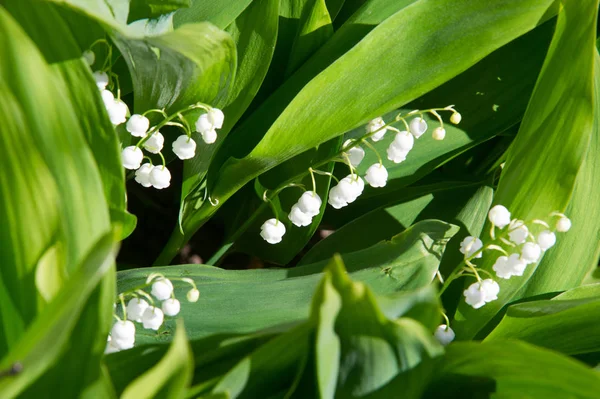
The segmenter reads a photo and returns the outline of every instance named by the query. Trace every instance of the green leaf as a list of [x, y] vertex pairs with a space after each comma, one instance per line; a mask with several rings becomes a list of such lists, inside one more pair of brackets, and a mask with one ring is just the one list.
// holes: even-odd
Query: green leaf
[[191, 349], [187, 340], [182, 320], [177, 325], [175, 336], [169, 349], [163, 358], [152, 368], [129, 384], [120, 397], [124, 399], [161, 398], [180, 398], [184, 396], [185, 392], [191, 381], [193, 369], [193, 359]]
[[[229, 271], [207, 266], [190, 265], [153, 268], [152, 272], [160, 272], [169, 277], [184, 277], [193, 278], [202, 294], [198, 303], [182, 303], [181, 313], [186, 315], [187, 335], [194, 339], [214, 333], [247, 333], [279, 324], [294, 322], [308, 318], [310, 298], [328, 261], [323, 261], [287, 270], [283, 269]], [[446, 242], [457, 231], [456, 227], [439, 221], [422, 221], [388, 241], [384, 241], [364, 250], [344, 254], [343, 259], [352, 278], [365, 283], [379, 296], [418, 289], [429, 285], [438, 266]], [[143, 269], [118, 272], [118, 292], [133, 288], [146, 278], [148, 271]], [[172, 322], [167, 321], [165, 331], [159, 335], [145, 331], [138, 332], [136, 342], [142, 343], [157, 342], [170, 339], [173, 327]], [[176, 287], [176, 294], [185, 296], [189, 286]], [[406, 310], [405, 308], [385, 308], [391, 314]], [[425, 295], [418, 301], [431, 303], [430, 299]], [[233, 313], [237, 314], [235, 318], [229, 317]]]
[[[11, 377], [0, 379], [0, 397], [14, 397], [18, 395], [51, 367], [61, 354], [70, 347], [70, 341], [75, 326], [86, 307], [89, 298], [107, 272], [112, 267], [116, 253], [113, 243], [113, 234], [110, 233], [98, 241], [77, 270], [73, 273], [60, 291], [33, 322], [11, 350], [0, 362], [0, 369], [5, 370], [16, 364], [22, 365], [22, 371]], [[84, 353], [79, 352], [80, 357]]]
[[156, 18], [163, 14], [166, 14], [182, 8], [188, 8], [191, 4], [191, 0], [131, 0], [129, 7], [128, 22], [130, 22], [146, 18]]
[[[577, 176], [587, 151], [592, 131], [593, 117], [593, 83], [595, 48], [595, 18], [598, 2], [594, 0], [583, 2], [567, 0], [561, 10], [549, 52], [536, 85], [518, 134], [510, 149], [495, 197], [494, 202], [506, 206], [516, 218], [523, 220], [544, 219], [553, 211], [564, 211], [572, 194]], [[477, 310], [461, 301], [453, 327], [461, 338], [472, 338], [484, 327], [503, 306], [512, 300], [518, 299], [516, 295], [536, 269], [535, 265], [530, 265], [522, 277], [500, 282], [500, 294], [498, 299]], [[478, 266], [489, 271], [496, 259], [489, 256], [484, 258]], [[564, 67], [564, 59], [572, 59], [570, 68]], [[576, 50], [571, 44], [575, 41], [581, 44]], [[590, 266], [584, 264], [586, 272]]]
[[216, 0], [192, 0], [191, 8], [179, 10], [175, 15], [174, 22], [175, 28], [187, 23], [194, 23], [204, 21], [208, 21], [220, 28], [224, 29], [232, 23], [252, 2], [252, 0], [230, 0], [226, 1]]
[[477, 343], [453, 343], [446, 348], [446, 354], [435, 373], [437, 380], [429, 389], [423, 398], [455, 397], [472, 398], [492, 397], [497, 398], [596, 398], [600, 385], [600, 377], [597, 372], [574, 360], [560, 354], [517, 341], [503, 340], [504, 341]]

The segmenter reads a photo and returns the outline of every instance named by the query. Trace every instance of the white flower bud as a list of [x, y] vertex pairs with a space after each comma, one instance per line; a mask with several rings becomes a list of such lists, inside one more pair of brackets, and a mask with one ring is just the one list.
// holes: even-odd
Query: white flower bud
[[165, 316], [176, 316], [180, 311], [180, 303], [177, 299], [173, 298], [170, 298], [162, 302], [161, 308]]
[[[365, 155], [365, 151], [360, 146], [356, 146], [351, 148], [345, 152], [350, 160], [350, 162], [353, 167], [357, 167], [362, 161]], [[344, 148], [351, 144], [353, 140], [349, 139], [344, 142], [343, 147]]]
[[123, 149], [121, 154], [123, 166], [127, 169], [134, 170], [139, 168], [143, 159], [143, 154], [142, 150], [135, 146], [128, 146]]
[[186, 297], [189, 302], [197, 302], [199, 298], [200, 294], [199, 290], [194, 288], [187, 292]]
[[561, 217], [556, 223], [556, 230], [559, 232], [567, 232], [571, 227], [571, 220], [566, 217]]
[[383, 165], [377, 163], [372, 165], [368, 168], [366, 172], [365, 179], [371, 186], [375, 188], [379, 187], [383, 187], [387, 184], [388, 173], [386, 169]]
[[127, 320], [117, 321], [113, 326], [111, 330], [111, 344], [120, 350], [130, 349], [134, 346], [135, 338], [135, 326], [132, 322]]
[[285, 226], [283, 223], [274, 218], [273, 218], [264, 222], [261, 227], [261, 231], [260, 236], [266, 241], [271, 244], [276, 244], [281, 242], [282, 238], [286, 231]]
[[409, 126], [410, 126], [410, 132], [415, 136], [413, 137], [418, 138], [421, 136], [426, 132], [427, 128], [427, 123], [424, 118], [418, 117], [417, 117], [412, 119]]
[[180, 135], [172, 144], [172, 149], [176, 156], [182, 160], [194, 158], [195, 154], [196, 146], [196, 142], [186, 135]]
[[383, 128], [386, 124], [384, 120], [380, 116], [367, 123], [366, 127], [366, 133], [372, 133], [377, 132], [371, 136], [371, 140], [375, 142], [379, 141], [384, 138], [386, 131], [387, 133], [387, 128]]
[[[460, 249], [459, 249], [461, 253], [465, 254], [465, 258], [471, 257], [474, 253], [480, 250], [483, 246], [482, 241], [478, 238], [471, 236], [466, 236], [460, 245]], [[474, 258], [482, 258], [482, 252], [479, 252]]]
[[488, 217], [490, 222], [499, 228], [502, 229], [509, 224], [511, 219], [511, 215], [507, 208], [501, 205], [496, 205], [489, 210]]
[[144, 299], [136, 298], [132, 298], [128, 303], [126, 308], [127, 314], [127, 319], [138, 322], [141, 322], [143, 313], [149, 305]]
[[221, 129], [224, 122], [224, 113], [219, 109], [215, 108], [211, 108], [208, 112], [208, 118], [214, 129]]
[[545, 230], [540, 233], [539, 234], [537, 238], [537, 242], [540, 247], [542, 251], [545, 251], [553, 246], [556, 242], [556, 235], [552, 232], [548, 230]]
[[126, 124], [126, 130], [131, 133], [132, 136], [137, 137], [144, 137], [148, 131], [150, 123], [149, 119], [142, 115], [138, 114], [133, 114], [129, 119]]
[[104, 72], [98, 71], [92, 72], [97, 86], [99, 90], [104, 90], [107, 86], [109, 82], [109, 78], [107, 74]]
[[122, 124], [127, 120], [126, 116], [128, 111], [128, 107], [123, 101], [119, 100], [114, 100], [112, 104], [107, 107], [107, 112], [110, 120], [112, 124], [116, 126]]
[[436, 127], [438, 128], [435, 128], [432, 134], [433, 139], [436, 140], [440, 141], [444, 139], [446, 134], [446, 133], [445, 129], [441, 127]]
[[438, 326], [436, 330], [435, 329], [434, 337], [444, 346], [448, 345], [450, 343], [454, 340], [455, 336], [455, 334], [453, 330], [445, 324], [441, 324], [443, 325]]
[[322, 204], [322, 200], [317, 193], [310, 191], [305, 191], [299, 199], [297, 203], [301, 211], [306, 214], [312, 217], [317, 216], [320, 212], [320, 208]]
[[298, 227], [309, 226], [312, 222], [312, 216], [305, 213], [301, 210], [298, 204], [292, 205], [292, 207], [290, 212], [288, 216], [289, 220]]
[[525, 242], [529, 234], [529, 230], [522, 220], [517, 220], [509, 226], [510, 232], [508, 233], [510, 241], [518, 245], [519, 245]]
[[406, 131], [402, 131], [397, 133], [391, 145], [395, 147], [398, 152], [404, 151], [407, 152], [413, 148], [414, 144], [414, 136]]
[[457, 112], [455, 112], [451, 115], [450, 120], [450, 122], [454, 124], [459, 124], [462, 118], [461, 114]]
[[497, 299], [497, 296], [500, 290], [499, 286], [494, 280], [490, 279], [485, 279], [485, 280], [471, 284], [463, 293], [466, 303], [473, 307], [475, 309], [481, 308], [483, 306], [487, 303]]
[[152, 186], [152, 185], [149, 179], [150, 178], [150, 174], [153, 168], [153, 166], [152, 165], [148, 163], [144, 163], [141, 167], [136, 170], [135, 175], [135, 181], [145, 187], [149, 187]]
[[531, 242], [528, 242], [523, 245], [521, 255], [521, 260], [528, 264], [538, 262], [540, 258], [541, 254], [541, 249], [539, 245]]
[[95, 60], [95, 54], [94, 52], [90, 50], [86, 50], [83, 54], [83, 57], [86, 63], [90, 66], [91, 66], [94, 64]]
[[201, 134], [203, 141], [207, 144], [212, 144], [216, 142], [217, 138], [217, 133], [215, 129], [211, 129], [203, 132]]
[[173, 291], [173, 286], [170, 280], [165, 278], [157, 279], [152, 285], [151, 294], [160, 301], [168, 299], [172, 295]]
[[164, 166], [155, 166], [150, 172], [149, 180], [153, 187], [157, 189], [163, 189], [169, 187], [170, 183], [171, 177], [170, 171]]
[[147, 139], [143, 146], [149, 153], [157, 154], [162, 151], [164, 144], [165, 139], [163, 135], [158, 131], [156, 131]]
[[142, 321], [143, 327], [147, 329], [158, 330], [163, 323], [164, 317], [163, 311], [159, 308], [153, 306], [149, 306], [144, 312], [142, 316]]
[[493, 266], [493, 269], [496, 273], [499, 278], [508, 279], [513, 276], [522, 276], [524, 272], [526, 267], [526, 263], [520, 259], [519, 254], [513, 254], [508, 257], [506, 256], [501, 256], [498, 258]]

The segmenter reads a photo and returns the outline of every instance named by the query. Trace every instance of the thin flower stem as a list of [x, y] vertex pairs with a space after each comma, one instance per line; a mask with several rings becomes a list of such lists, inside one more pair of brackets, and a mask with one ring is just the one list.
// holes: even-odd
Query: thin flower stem
[[450, 321], [448, 317], [445, 313], [444, 311], [441, 311], [442, 316], [444, 319], [446, 323], [446, 327], [445, 331], [449, 331], [448, 330], [450, 327]]
[[123, 294], [120, 294], [119, 297], [122, 309], [123, 315], [123, 319], [126, 320], [127, 320], [127, 313]]
[[310, 166], [309, 169], [309, 170], [311, 178], [313, 190], [313, 193], [316, 194], [316, 181], [313, 170]]
[[158, 152], [158, 154], [160, 157], [162, 161], [163, 167], [163, 171], [166, 166], [166, 162], [164, 157], [162, 153], [163, 152]]
[[443, 128], [444, 124], [442, 119], [440, 115], [435, 111], [437, 110], [430, 110], [429, 112], [437, 118], [439, 122], [441, 127]]
[[367, 141], [364, 141], [364, 144], [372, 150], [376, 155], [378, 159], [380, 165], [383, 165], [382, 159], [379, 153], [373, 145]]
[[143, 115], [141, 116], [145, 116], [150, 113], [157, 112], [155, 113], [159, 113], [164, 116], [163, 117], [167, 118], [168, 116], [165, 111], [164, 109], [150, 109], [141, 114]]

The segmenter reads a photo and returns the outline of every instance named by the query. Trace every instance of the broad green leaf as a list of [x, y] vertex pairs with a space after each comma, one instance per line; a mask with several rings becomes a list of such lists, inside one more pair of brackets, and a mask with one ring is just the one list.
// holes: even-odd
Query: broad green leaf
[[600, 351], [600, 298], [565, 299], [555, 298], [551, 300], [545, 300], [522, 303], [510, 306], [499, 325], [485, 338], [486, 342], [501, 339], [517, 339], [564, 353], [570, 355]]
[[188, 8], [191, 4], [191, 0], [130, 0], [128, 19], [129, 22], [147, 18], [156, 18], [163, 14], [166, 14], [182, 8]]
[[71, 335], [87, 304], [90, 297], [104, 276], [111, 268], [114, 263], [115, 251], [113, 243], [113, 234], [111, 233], [100, 239], [81, 264], [73, 273], [60, 291], [44, 309], [19, 339], [14, 347], [0, 362], [0, 369], [4, 370], [19, 362], [23, 370], [10, 378], [0, 378], [0, 396], [9, 398], [17, 396], [45, 372], [52, 367], [63, 351], [67, 350], [70, 346]]
[[[573, 225], [568, 234], [559, 237], [559, 244], [549, 250], [546, 254], [525, 288], [525, 292], [518, 295], [522, 297], [533, 296], [544, 293], [560, 291], [578, 286], [584, 279], [587, 273], [597, 267], [600, 254], [600, 248], [598, 238], [600, 234], [600, 225], [595, 222], [600, 216], [600, 206], [589, 198], [597, 198], [600, 194], [600, 187], [594, 183], [600, 179], [600, 160], [596, 155], [600, 149], [600, 57], [596, 55], [594, 82], [594, 100], [595, 108], [593, 130], [591, 136], [591, 141], [585, 159], [577, 176], [573, 193], [565, 213], [571, 220]], [[565, 265], [568, 265], [568, 273], [565, 272]]]
[[[171, 277], [193, 277], [202, 295], [197, 303], [182, 303], [181, 313], [186, 315], [186, 326], [189, 338], [194, 339], [214, 333], [247, 333], [279, 324], [292, 322], [308, 318], [310, 298], [328, 261], [327, 260], [290, 269], [229, 271], [207, 266], [194, 265], [153, 268], [152, 272], [159, 272]], [[429, 285], [437, 268], [447, 240], [456, 233], [456, 227], [439, 221], [423, 221], [387, 241], [383, 241], [364, 250], [343, 254], [343, 259], [352, 279], [366, 283], [378, 296], [393, 295], [400, 291], [410, 291]], [[119, 292], [133, 288], [145, 280], [149, 271], [142, 269], [119, 272], [118, 281]], [[164, 333], [159, 335], [145, 331], [138, 331], [137, 342], [142, 343], [168, 340], [173, 328], [172, 322], [168, 321]], [[184, 296], [190, 286], [176, 287], [177, 296]], [[384, 308], [391, 313], [403, 310], [399, 308]], [[425, 294], [420, 301], [431, 303]], [[231, 318], [232, 312], [238, 316]]]
[[165, 355], [155, 366], [129, 384], [120, 397], [124, 399], [163, 398], [180, 398], [184, 396], [185, 392], [191, 381], [193, 370], [193, 359], [191, 349], [187, 340], [183, 323], [180, 321], [177, 326], [175, 335], [172, 343]]
[[[526, 2], [530, 7], [524, 8], [524, 3], [506, 0], [490, 2], [467, 1], [452, 5], [454, 11], [449, 14], [446, 2], [425, 0], [401, 10], [372, 30], [363, 40], [305, 86], [272, 125], [257, 146], [248, 154], [239, 159], [229, 159], [219, 170], [217, 166], [209, 171], [209, 190], [211, 197], [221, 204], [246, 183], [258, 175], [304, 151], [365, 123], [370, 118], [389, 112], [415, 99], [464, 71], [493, 51], [532, 29], [541, 21], [552, 2]], [[188, 237], [217, 209], [206, 203], [182, 224]], [[184, 238], [174, 236], [159, 261], [165, 261]], [[491, 38], [480, 33], [484, 30], [504, 32]], [[438, 34], [422, 35], [423, 31], [428, 29]], [[427, 66], [423, 68], [414, 68], [415, 64]], [[461, 26], [456, 31], [452, 26]]]
[[230, 0], [226, 1], [218, 0], [192, 0], [191, 6], [187, 9], [182, 9], [175, 13], [174, 22], [175, 27], [181, 26], [182, 24], [206, 21], [210, 22], [223, 30], [232, 23], [252, 2], [252, 0]]
[[478, 343], [456, 343], [446, 347], [446, 354], [435, 373], [437, 381], [431, 385], [424, 398], [454, 397], [471, 398], [566, 398], [596, 398], [600, 385], [600, 375], [595, 371], [572, 359], [554, 352], [516, 341], [504, 340], [502, 341]]
[[[511, 147], [493, 202], [506, 206], [516, 218], [523, 220], [546, 219], [551, 212], [565, 210], [573, 191], [577, 175], [585, 157], [591, 137], [593, 118], [593, 86], [595, 47], [595, 27], [598, 2], [594, 0], [583, 2], [567, 0], [560, 12], [555, 33], [546, 59], [516, 139]], [[503, 306], [512, 300], [518, 299], [515, 295], [525, 284], [537, 267], [530, 265], [522, 277], [500, 282], [500, 294], [498, 299], [477, 310], [462, 302], [459, 306], [453, 328], [461, 338], [473, 338]], [[495, 261], [496, 256], [486, 256], [478, 266], [489, 271]], [[564, 68], [564, 58], [573, 60], [569, 68]], [[575, 49], [571, 46], [574, 41], [582, 44]], [[586, 263], [585, 271], [590, 269]]]
[[208, 146], [202, 151], [197, 152], [196, 156], [191, 160], [184, 162], [184, 178], [181, 195], [182, 202], [188, 195], [204, 178], [212, 157], [231, 129], [242, 115], [256, 94], [268, 70], [273, 53], [277, 36], [279, 0], [257, 0], [252, 3], [241, 15], [228, 26], [226, 30], [231, 36], [236, 45], [238, 63], [236, 73], [236, 78], [231, 89], [227, 105], [223, 110], [225, 117], [223, 128], [219, 130], [218, 142], [213, 145]]

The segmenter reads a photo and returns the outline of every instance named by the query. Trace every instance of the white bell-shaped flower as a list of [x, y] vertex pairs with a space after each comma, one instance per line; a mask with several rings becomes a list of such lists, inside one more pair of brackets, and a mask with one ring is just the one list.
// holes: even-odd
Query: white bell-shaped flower
[[358, 175], [354, 175], [350, 174], [342, 179], [337, 186], [342, 197], [347, 203], [351, 203], [355, 201], [362, 193], [364, 189], [364, 181]]
[[211, 129], [203, 132], [201, 134], [203, 141], [207, 144], [212, 144], [216, 142], [217, 138], [217, 133], [215, 129]]
[[553, 246], [556, 242], [556, 234], [548, 230], [545, 230], [540, 233], [539, 234], [537, 238], [537, 242], [542, 251], [545, 251]]
[[199, 298], [200, 294], [199, 290], [195, 288], [193, 288], [187, 292], [186, 297], [189, 302], [197, 302]]
[[131, 133], [132, 136], [137, 137], [144, 137], [148, 131], [150, 123], [149, 119], [142, 115], [138, 114], [133, 114], [129, 119], [126, 124], [126, 130]]
[[439, 141], [444, 140], [446, 133], [445, 129], [441, 127], [436, 127], [438, 128], [435, 128], [432, 134], [432, 138], [435, 140]]
[[375, 188], [379, 187], [383, 187], [387, 184], [388, 174], [387, 169], [381, 164], [377, 163], [372, 165], [368, 168], [366, 172], [365, 179], [370, 185]]
[[[472, 236], [468, 236], [463, 239], [460, 245], [460, 249], [459, 249], [461, 253], [465, 254], [465, 258], [471, 257], [475, 253], [480, 250], [483, 246], [482, 241], [478, 238]], [[479, 252], [474, 258], [482, 258], [482, 252]]]
[[404, 150], [400, 149], [392, 143], [388, 148], [387, 151], [387, 158], [391, 161], [397, 164], [402, 162], [405, 161], [408, 154], [410, 150]]
[[487, 303], [497, 299], [497, 296], [500, 290], [499, 286], [493, 279], [485, 279], [485, 280], [471, 284], [463, 293], [466, 303], [476, 309], [480, 308]]
[[312, 222], [312, 216], [305, 213], [301, 210], [298, 204], [294, 204], [292, 207], [288, 217], [291, 222], [298, 227], [309, 226]]
[[399, 151], [409, 151], [413, 148], [414, 144], [414, 136], [407, 131], [399, 131], [396, 135], [394, 139], [391, 144]]
[[508, 234], [510, 241], [518, 245], [523, 244], [526, 240], [529, 234], [529, 230], [522, 220], [518, 220], [511, 224], [509, 228], [510, 230]]
[[160, 278], [153, 282], [152, 287], [151, 294], [160, 301], [168, 299], [172, 295], [173, 291], [173, 286], [170, 280], [165, 278]]
[[139, 298], [132, 298], [128, 303], [126, 308], [127, 314], [127, 318], [132, 321], [141, 322], [143, 313], [149, 306], [148, 302], [143, 299]]
[[143, 159], [143, 154], [142, 150], [135, 146], [128, 146], [123, 149], [121, 154], [122, 160], [122, 164], [126, 169], [135, 170], [139, 168]]
[[109, 78], [107, 74], [104, 72], [100, 71], [96, 71], [92, 73], [95, 80], [97, 86], [99, 90], [104, 90], [107, 86], [109, 82]]
[[496, 205], [489, 210], [488, 217], [490, 222], [499, 228], [502, 229], [510, 223], [511, 219], [511, 215], [507, 208], [501, 205]]
[[216, 129], [221, 129], [223, 125], [224, 121], [224, 113], [219, 109], [215, 108], [211, 108], [208, 112], [208, 116], [209, 120], [212, 124], [212, 126]]
[[150, 182], [154, 188], [159, 189], [163, 189], [169, 187], [170, 183], [171, 177], [170, 171], [164, 166], [156, 166], [151, 170], [149, 178]]
[[348, 205], [348, 202], [345, 200], [343, 195], [338, 184], [330, 189], [328, 197], [328, 203], [333, 207], [336, 209], [339, 209]]
[[[364, 159], [365, 153], [364, 149], [359, 146], [354, 146], [345, 152], [349, 158], [350, 162], [353, 167], [357, 167], [362, 161]], [[353, 140], [349, 139], [344, 142], [343, 147], [344, 148], [351, 144]]]
[[215, 128], [214, 127], [210, 120], [208, 116], [208, 114], [201, 114], [195, 124], [196, 130], [197, 132], [201, 133], [209, 130], [213, 130]]
[[455, 112], [451, 115], [450, 120], [450, 122], [454, 124], [459, 124], [462, 118], [461, 114], [457, 112]]
[[367, 123], [366, 127], [366, 133], [375, 133], [371, 136], [371, 140], [375, 142], [379, 141], [384, 138], [386, 131], [387, 133], [387, 128], [383, 128], [386, 124], [384, 120], [380, 116]]
[[95, 58], [95, 53], [91, 50], [87, 50], [83, 52], [83, 57], [87, 65], [92, 66], [95, 62], [96, 56]]
[[118, 321], [113, 325], [111, 331], [111, 344], [120, 350], [130, 349], [134, 346], [135, 338], [135, 326], [132, 321], [126, 320]]
[[180, 135], [172, 144], [172, 148], [177, 157], [183, 160], [190, 159], [195, 156], [196, 145], [195, 141], [186, 135]]
[[107, 90], [102, 90], [100, 93], [104, 104], [106, 109], [108, 110], [108, 108], [113, 106], [114, 104], [114, 95], [111, 91]]
[[149, 137], [143, 145], [144, 149], [151, 153], [156, 154], [162, 151], [164, 144], [165, 139], [163, 135], [158, 131], [156, 131]]
[[427, 123], [422, 117], [417, 117], [412, 119], [409, 125], [410, 129], [410, 132], [413, 134], [415, 138], [418, 138], [424, 134], [428, 128]]
[[107, 112], [110, 120], [112, 124], [116, 126], [122, 124], [127, 120], [126, 116], [128, 111], [128, 106], [122, 101], [117, 99], [107, 108]]
[[500, 288], [497, 282], [492, 279], [484, 279], [481, 283], [483, 291], [484, 291], [485, 295], [484, 299], [486, 303], [493, 301], [498, 299], [498, 295], [500, 291]]
[[150, 179], [150, 174], [153, 168], [153, 166], [152, 165], [148, 163], [144, 163], [144, 164], [140, 166], [141, 167], [137, 169], [135, 173], [135, 181], [145, 187], [149, 187], [153, 185], [151, 184]]
[[143, 327], [147, 329], [158, 330], [163, 323], [164, 317], [163, 311], [159, 308], [153, 306], [149, 306], [144, 312], [142, 316], [142, 321]]
[[521, 260], [528, 264], [538, 262], [541, 256], [542, 251], [541, 248], [537, 243], [528, 242], [523, 245], [521, 252]]
[[276, 244], [282, 241], [282, 238], [286, 231], [285, 225], [281, 222], [274, 218], [266, 220], [261, 227], [261, 231], [260, 236], [266, 241], [271, 244]]
[[508, 279], [513, 276], [522, 276], [526, 268], [527, 264], [521, 260], [519, 254], [513, 254], [509, 256], [501, 256], [498, 258], [493, 266], [493, 270], [497, 273], [496, 274], [499, 278]]
[[556, 223], [556, 230], [559, 232], [567, 232], [571, 227], [571, 220], [566, 217], [561, 217]]
[[312, 217], [317, 216], [320, 212], [320, 208], [322, 204], [322, 200], [316, 192], [310, 191], [305, 191], [299, 199], [297, 203], [301, 211], [306, 214]]
[[110, 339], [110, 335], [109, 337], [109, 340], [107, 341], [107, 345], [105, 349], [104, 354], [109, 354], [113, 353], [118, 352], [121, 350], [113, 344], [115, 343]]
[[434, 336], [443, 346], [445, 346], [452, 342], [455, 338], [455, 334], [453, 330], [445, 324], [443, 324], [439, 326], [435, 329]]
[[176, 316], [180, 311], [180, 303], [177, 299], [173, 298], [170, 298], [162, 302], [161, 307], [162, 310], [165, 316]]

